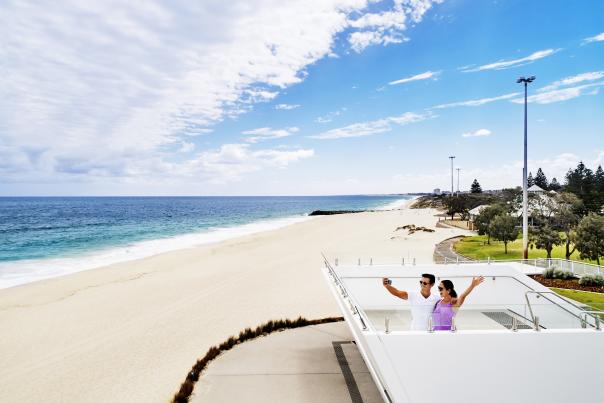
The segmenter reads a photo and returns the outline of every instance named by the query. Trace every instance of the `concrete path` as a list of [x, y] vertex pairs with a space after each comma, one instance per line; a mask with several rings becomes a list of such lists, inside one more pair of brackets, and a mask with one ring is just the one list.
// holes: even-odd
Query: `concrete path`
[[459, 260], [459, 262], [471, 261], [472, 260], [456, 253], [453, 248], [453, 245], [464, 237], [462, 236], [458, 236], [451, 238], [447, 239], [437, 244], [436, 243], [434, 254], [434, 263], [444, 263], [446, 258], [448, 262]]
[[242, 344], [213, 361], [196, 384], [191, 402], [197, 403], [206, 402], [287, 402], [338, 403], [383, 402], [380, 395], [345, 323], [339, 322], [283, 331]]

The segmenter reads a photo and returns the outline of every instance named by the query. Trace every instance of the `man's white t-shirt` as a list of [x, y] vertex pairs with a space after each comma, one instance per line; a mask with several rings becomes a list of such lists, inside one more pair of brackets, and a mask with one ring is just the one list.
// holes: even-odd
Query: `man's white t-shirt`
[[428, 330], [428, 320], [433, 311], [436, 304], [440, 299], [440, 298], [437, 294], [431, 293], [429, 297], [425, 298], [420, 292], [410, 291], [408, 294], [408, 298], [411, 308], [412, 321], [411, 324], [411, 330]]

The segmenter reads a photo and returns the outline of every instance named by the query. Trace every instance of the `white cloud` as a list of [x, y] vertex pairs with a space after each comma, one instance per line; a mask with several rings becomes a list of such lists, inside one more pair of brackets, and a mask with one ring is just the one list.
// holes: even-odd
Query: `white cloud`
[[264, 127], [241, 132], [244, 134], [252, 136], [245, 139], [246, 142], [252, 143], [256, 143], [262, 141], [279, 138], [287, 137], [299, 131], [299, 127], [291, 127], [283, 129], [273, 129], [269, 127]]
[[398, 116], [385, 118], [372, 121], [352, 124], [341, 128], [332, 129], [322, 133], [308, 137], [312, 138], [325, 140], [326, 139], [334, 139], [356, 137], [368, 136], [391, 131], [393, 123], [394, 124], [403, 126], [408, 124], [422, 121], [433, 117], [435, 116], [429, 113], [423, 115], [410, 112], [408, 112]]
[[591, 37], [584, 39], [584, 43], [587, 43], [604, 41], [604, 32], [602, 33], [601, 33], [592, 37]]
[[290, 164], [314, 156], [314, 150], [310, 149], [282, 150], [271, 149], [251, 150], [247, 144], [224, 144], [220, 149], [202, 152], [194, 159], [179, 167], [181, 171], [179, 176], [186, 176], [199, 175], [205, 177], [212, 183], [226, 183], [241, 180], [246, 174], [268, 168], [285, 168]]
[[584, 73], [573, 76], [567, 77], [561, 80], [555, 82], [547, 86], [541, 88], [537, 90], [539, 92], [550, 91], [558, 89], [559, 87], [576, 84], [586, 81], [593, 81], [598, 80], [604, 77], [604, 71], [595, 71], [593, 72]]
[[[3, 3], [0, 24], [2, 72], [0, 76], [0, 137], [3, 153], [10, 149], [11, 157], [4, 155], [0, 167], [3, 180], [14, 180], [17, 171], [21, 177], [52, 179], [67, 176], [103, 175], [121, 177], [157, 177], [156, 167], [162, 166], [181, 150], [184, 139], [209, 133], [217, 122], [247, 112], [255, 103], [271, 101], [285, 88], [305, 80], [307, 66], [333, 54], [334, 43], [350, 26], [349, 22], [354, 14], [359, 29], [382, 29], [380, 44], [396, 41], [397, 32], [403, 28], [397, 16], [367, 17], [367, 0], [295, 0], [284, 2], [269, 0], [223, 2], [218, 0], [161, 2], [157, 0], [130, 3], [117, 1], [55, 2], [51, 5], [25, 0]], [[409, 12], [421, 17], [424, 5], [408, 3]]]
[[519, 66], [534, 62], [534, 61], [553, 55], [561, 49], [548, 49], [535, 52], [528, 56], [522, 58], [511, 60], [505, 61], [501, 61], [480, 66], [479, 67], [462, 69], [461, 71], [466, 72], [474, 72], [493, 69], [497, 70], [510, 68]]
[[319, 123], [327, 123], [331, 122], [337, 117], [347, 110], [347, 107], [343, 107], [338, 110], [333, 111], [329, 112], [323, 116], [317, 117], [314, 121], [314, 122]]
[[277, 104], [275, 107], [275, 109], [280, 110], [290, 110], [295, 109], [300, 107], [302, 105], [296, 104], [287, 104], [283, 103], [281, 104]]
[[186, 153], [193, 151], [195, 149], [195, 145], [194, 143], [186, 142], [182, 142], [180, 147], [179, 152]]
[[[603, 86], [604, 82], [599, 82], [597, 83], [587, 84], [580, 86], [573, 87], [555, 90], [544, 92], [527, 97], [527, 102], [531, 103], [546, 104], [560, 102], [576, 98], [583, 95], [594, 95], [598, 93], [599, 87]], [[512, 99], [511, 102], [518, 103], [523, 103], [525, 98], [518, 98], [516, 99]]]
[[348, 40], [352, 49], [356, 52], [360, 52], [369, 46], [374, 45], [387, 45], [395, 43], [400, 43], [410, 40], [402, 34], [407, 28], [407, 20], [411, 19], [412, 22], [419, 23], [422, 19], [424, 15], [434, 4], [438, 4], [443, 2], [443, 0], [394, 0], [394, 9], [378, 13], [367, 13], [355, 19], [348, 19], [347, 22], [350, 28], [359, 29], [349, 35]]
[[489, 136], [491, 135], [491, 131], [487, 129], [479, 129], [473, 132], [467, 132], [462, 134], [462, 137], [466, 137], [464, 138], [471, 137], [480, 137]]
[[485, 104], [494, 102], [502, 100], [510, 99], [521, 95], [521, 92], [517, 92], [495, 97], [464, 101], [438, 105], [429, 109], [441, 109], [454, 107], [465, 106], [480, 106]]
[[436, 77], [442, 72], [440, 71], [435, 72], [429, 71], [422, 73], [410, 77], [397, 80], [389, 82], [388, 84], [391, 85], [396, 85], [405, 83], [413, 81], [429, 79], [430, 78]]

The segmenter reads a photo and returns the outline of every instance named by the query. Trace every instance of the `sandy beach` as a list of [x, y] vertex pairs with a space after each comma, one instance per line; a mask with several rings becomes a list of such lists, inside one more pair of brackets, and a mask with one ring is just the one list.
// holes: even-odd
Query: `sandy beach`
[[[0, 380], [1, 400], [10, 402], [166, 402], [172, 397], [191, 366], [207, 349], [248, 326], [254, 326], [271, 319], [305, 317], [310, 319], [341, 315], [321, 275], [321, 251], [331, 259], [354, 263], [360, 258], [366, 263], [371, 256], [374, 263], [400, 262], [402, 258], [415, 259], [418, 264], [431, 262], [435, 244], [446, 238], [466, 233], [458, 229], [436, 228], [436, 210], [401, 209], [389, 211], [327, 216], [322, 216], [279, 229], [238, 238], [211, 245], [200, 246], [12, 288], [0, 290]], [[435, 229], [434, 233], [418, 232], [409, 236], [405, 230], [394, 230], [408, 223]]]

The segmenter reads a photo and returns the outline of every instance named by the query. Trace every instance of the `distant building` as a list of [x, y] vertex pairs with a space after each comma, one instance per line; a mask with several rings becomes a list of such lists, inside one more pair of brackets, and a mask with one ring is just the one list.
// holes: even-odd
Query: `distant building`
[[474, 221], [479, 214], [486, 208], [490, 206], [488, 205], [480, 205], [470, 210], [469, 211], [468, 213], [471, 221]]
[[545, 193], [545, 190], [540, 187], [537, 185], [533, 185], [527, 189], [528, 192], [537, 193]]
[[441, 190], [440, 188], [436, 188], [433, 190], [433, 194], [435, 195], [439, 195], [441, 194]]

